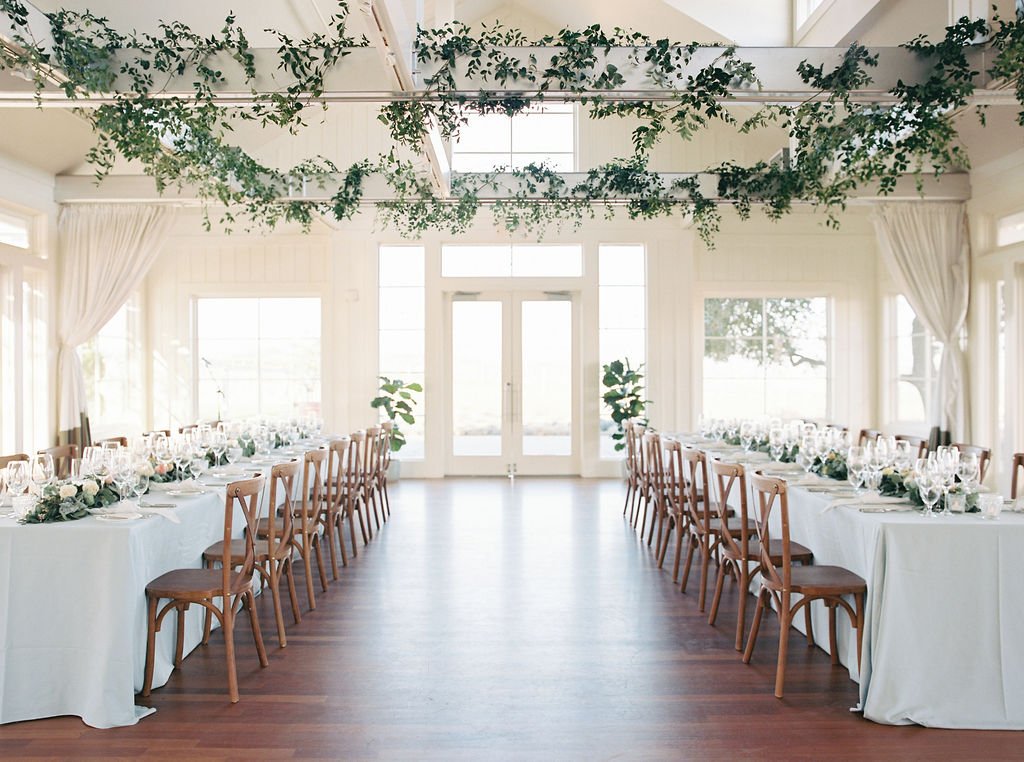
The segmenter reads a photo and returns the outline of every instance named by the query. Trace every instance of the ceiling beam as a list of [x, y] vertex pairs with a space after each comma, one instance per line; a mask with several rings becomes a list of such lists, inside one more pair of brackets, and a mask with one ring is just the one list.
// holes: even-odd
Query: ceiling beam
[[[328, 103], [353, 102], [384, 102], [402, 100], [438, 100], [437, 94], [416, 85], [397, 52], [392, 57], [386, 48], [354, 48], [325, 79], [323, 93], [317, 100]], [[723, 101], [749, 104], [799, 102], [827, 97], [804, 83], [795, 71], [801, 60], [824, 66], [826, 72], [839, 65], [846, 51], [832, 48], [736, 48], [738, 57], [755, 65], [760, 84], [732, 87]], [[598, 54], [598, 69], [612, 62], [626, 79], [623, 86], [615, 90], [560, 91], [547, 89], [543, 96], [550, 101], [576, 100], [584, 96], [597, 96], [616, 101], [671, 101], [677, 92], [668, 86], [655, 85], [647, 79], [645, 69], [630, 62], [631, 49], [617, 48]], [[888, 92], [899, 82], [923, 82], [929, 74], [929, 62], [902, 48], [875, 48], [870, 50], [880, 58], [878, 67], [867, 70], [875, 81], [851, 94], [855, 102], [886, 104], [897, 100]], [[281, 92], [289, 83], [277, 68], [276, 50], [253, 50], [259, 75], [249, 86], [239, 87], [244, 78], [235, 61], [222, 57], [213, 63], [225, 73], [226, 83], [213, 86], [215, 100], [221, 104], [243, 106], [253, 102], [253, 93]], [[31, 82], [12, 76], [0, 77], [0, 107], [88, 107], [113, 102], [111, 94], [88, 94], [70, 99], [58, 86], [49, 86], [36, 94]], [[974, 104], [1015, 105], [1014, 92], [984, 74], [994, 53], [979, 46], [968, 51], [969, 61], [977, 74]], [[456, 89], [447, 96], [474, 98], [483, 90], [497, 96], [538, 96], [537, 85], [524, 81], [509, 82], [496, 89], [465, 76], [463, 66], [456, 73]], [[152, 98], [194, 98], [194, 72], [187, 72], [174, 78]], [[549, 59], [563, 51], [559, 47], [504, 48], [510, 54], [525, 59], [534, 54], [541, 69]], [[711, 63], [725, 49], [713, 47], [697, 49], [683, 73], [684, 77]], [[117, 91], [127, 91], [131, 84], [125, 79]], [[433, 71], [424, 65], [421, 76], [429, 76]], [[381, 54], [388, 68], [380, 67]]]
[[[163, 194], [158, 193], [153, 179], [144, 175], [114, 175], [97, 184], [91, 175], [58, 175], [55, 179], [55, 201], [59, 203], [173, 203], [197, 205], [204, 203], [192, 189], [167, 188]], [[923, 194], [917, 191], [915, 178], [907, 175], [899, 181], [894, 192], [879, 198], [876, 187], [860, 189], [851, 194], [850, 200], [856, 202], [875, 200], [897, 201], [904, 200], [968, 200], [971, 192], [969, 175], [961, 173], [949, 173], [938, 178], [928, 175], [922, 176]], [[327, 175], [322, 182], [296, 188], [281, 197], [280, 201], [328, 201], [340, 186], [343, 177]], [[498, 174], [492, 184], [477, 194], [484, 203], [511, 198], [519, 184], [515, 176]], [[396, 200], [395, 195], [380, 176], [369, 176], [364, 182], [362, 201], [367, 204]], [[703, 195], [713, 199], [717, 194], [718, 176], [711, 173], [661, 173], [666, 188], [675, 180], [697, 176]], [[586, 180], [586, 173], [566, 173], [561, 175], [569, 188]], [[539, 191], [536, 200], [544, 200]]]

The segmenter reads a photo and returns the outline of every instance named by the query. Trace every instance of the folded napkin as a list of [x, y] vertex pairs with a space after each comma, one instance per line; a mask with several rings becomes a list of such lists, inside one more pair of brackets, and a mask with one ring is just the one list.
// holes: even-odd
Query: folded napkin
[[112, 515], [137, 514], [161, 516], [174, 523], [182, 523], [177, 515], [175, 506], [136, 504], [125, 502], [119, 502], [109, 506], [90, 509], [90, 513], [94, 515]]
[[841, 506], [888, 506], [903, 505], [910, 506], [910, 501], [903, 497], [898, 497], [874, 495], [867, 495], [863, 496], [850, 498], [840, 498], [832, 501], [828, 507], [829, 509]]
[[139, 507], [138, 511], [144, 515], [151, 515], [160, 516], [173, 523], [180, 524], [181, 520], [177, 514], [176, 508], [172, 507], [143, 505]]

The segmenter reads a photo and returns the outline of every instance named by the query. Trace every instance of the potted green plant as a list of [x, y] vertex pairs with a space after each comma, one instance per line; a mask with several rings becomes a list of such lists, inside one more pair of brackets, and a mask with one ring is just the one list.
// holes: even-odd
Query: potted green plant
[[[406, 383], [400, 379], [380, 376], [381, 383], [379, 387], [380, 394], [371, 401], [371, 407], [383, 410], [389, 420], [394, 423], [391, 440], [391, 451], [397, 453], [406, 443], [406, 439], [400, 427], [399, 418], [402, 423], [412, 427], [415, 423], [414, 409], [417, 403], [414, 393], [422, 393], [423, 387], [418, 383]], [[393, 479], [398, 477], [399, 461], [392, 459], [391, 464], [392, 472], [388, 475]]]
[[646, 425], [648, 420], [645, 416], [646, 406], [651, 402], [644, 397], [643, 376], [642, 371], [644, 366], [642, 362], [636, 369], [632, 368], [628, 358], [603, 365], [602, 383], [606, 390], [601, 398], [609, 409], [611, 418], [616, 428], [612, 435], [615, 451], [622, 451], [626, 448], [624, 424], [627, 420], [636, 420]]

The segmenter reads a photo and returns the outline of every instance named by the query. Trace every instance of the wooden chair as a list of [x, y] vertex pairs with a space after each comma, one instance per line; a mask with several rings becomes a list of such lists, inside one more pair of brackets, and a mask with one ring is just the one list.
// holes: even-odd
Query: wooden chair
[[[716, 489], [722, 538], [719, 563], [713, 599], [709, 616], [709, 624], [713, 626], [716, 620], [727, 571], [731, 569], [739, 585], [740, 596], [736, 630], [735, 647], [737, 651], [742, 651], [746, 608], [751, 576], [751, 564], [758, 564], [760, 559], [760, 546], [757, 539], [751, 537], [747, 496], [748, 492], [744, 466], [712, 459], [710, 464]], [[738, 537], [727, 518], [722, 516], [722, 508], [729, 505], [734, 494], [739, 507]], [[792, 542], [790, 546], [792, 560], [806, 565], [813, 561], [813, 554], [808, 548]], [[775, 565], [782, 563], [782, 545], [780, 540], [772, 540], [769, 552]], [[806, 628], [811, 632], [810, 611], [807, 607]]]
[[341, 527], [345, 508], [347, 481], [347, 472], [348, 452], [351, 442], [348, 436], [329, 442], [327, 461], [327, 478], [319, 520], [324, 537], [329, 544], [332, 569], [332, 579], [338, 580], [337, 552], [340, 546], [343, 566], [347, 566], [347, 554]]
[[962, 455], [967, 454], [973, 454], [978, 456], [979, 464], [979, 475], [978, 484], [983, 483], [991, 460], [991, 449], [968, 444], [958, 443], [954, 443], [950, 445], [958, 450]]
[[884, 435], [882, 431], [873, 429], [862, 428], [859, 433], [858, 438], [858, 445], [862, 446], [869, 442], [874, 442], [879, 437]]
[[894, 439], [897, 441], [905, 441], [909, 443], [912, 450], [916, 450], [916, 458], [926, 457], [928, 450], [928, 439], [910, 435], [895, 435]]
[[1011, 471], [1011, 493], [1010, 497], [1015, 500], [1018, 496], [1018, 491], [1019, 481], [1018, 483], [1019, 472], [1024, 469], [1024, 453], [1017, 453], [1013, 455]]
[[625, 420], [623, 424], [624, 439], [626, 454], [626, 474], [627, 490], [624, 504], [623, 515], [629, 514], [629, 520], [633, 523], [634, 504], [639, 493], [639, 473], [636, 452], [636, 442], [633, 431], [634, 427], [638, 425], [631, 420]]
[[[360, 484], [362, 496], [362, 503], [367, 509], [367, 525], [372, 515], [378, 533], [381, 525], [380, 513], [383, 509], [379, 510], [377, 486], [379, 479], [380, 453], [381, 447], [381, 431], [379, 427], [369, 427], [366, 431], [366, 436], [362, 459]], [[370, 536], [372, 537], [374, 527], [370, 526]]]
[[94, 446], [102, 446], [106, 443], [116, 443], [122, 447], [128, 447], [128, 440], [127, 436], [114, 436], [94, 441]]
[[[810, 565], [793, 567], [793, 546], [791, 542], [786, 481], [756, 474], [751, 479], [754, 493], [758, 499], [756, 525], [760, 547], [760, 563], [761, 583], [751, 629], [743, 657], [744, 664], [750, 662], [755, 646], [761, 619], [766, 608], [774, 601], [779, 615], [780, 635], [774, 696], [782, 699], [790, 626], [795, 614], [803, 607], [809, 607], [813, 600], [822, 600], [829, 610], [829, 633], [832, 665], [839, 664], [836, 634], [836, 609], [841, 606], [850, 618], [856, 633], [858, 669], [861, 661], [864, 620], [864, 602], [867, 589], [865, 580], [843, 567]], [[769, 530], [770, 517], [777, 503], [779, 511], [781, 563], [776, 564], [771, 555], [772, 542]], [[852, 608], [843, 595], [851, 595], [855, 601]], [[795, 604], [791, 601], [794, 594], [801, 597]], [[813, 639], [809, 637], [809, 644], [813, 645]]]
[[380, 494], [385, 522], [390, 516], [390, 503], [388, 489], [388, 473], [392, 460], [392, 443], [394, 423], [390, 421], [386, 421], [381, 424], [382, 437], [381, 452], [381, 460], [378, 490]]
[[643, 445], [650, 472], [649, 476], [653, 513], [648, 540], [649, 547], [653, 537], [657, 537], [655, 552], [660, 568], [663, 562], [662, 546], [668, 539], [667, 527], [671, 520], [669, 504], [671, 500], [668, 472], [664, 465], [662, 437], [658, 432], [647, 431], [643, 439]]
[[[145, 588], [148, 604], [146, 667], [142, 695], [148, 697], [152, 688], [156, 635], [166, 614], [173, 609], [178, 612], [177, 650], [174, 667], [180, 667], [183, 649], [185, 615], [190, 605], [194, 603], [203, 607], [219, 620], [224, 634], [230, 700], [233, 704], [239, 700], [234, 644], [234, 632], [237, 615], [243, 607], [247, 609], [261, 667], [268, 666], [252, 589], [252, 579], [255, 560], [253, 541], [259, 516], [259, 499], [265, 480], [261, 475], [253, 478], [227, 484], [224, 517], [223, 555], [220, 568], [181, 569], [167, 572], [149, 583]], [[242, 565], [233, 567], [231, 541], [233, 536], [235, 503], [240, 507], [245, 523], [246, 552]], [[169, 600], [158, 613], [159, 601]]]
[[0, 456], [0, 469], [5, 468], [8, 463], [16, 461], [27, 461], [30, 459], [28, 455], [24, 453], [18, 453], [9, 455]]
[[[294, 516], [296, 509], [292, 501], [300, 463], [296, 460], [274, 465], [271, 470], [268, 513], [278, 513], [275, 507], [280, 506], [280, 520], [258, 520], [254, 536], [231, 540], [228, 548], [223, 540], [213, 544], [203, 552], [204, 563], [208, 566], [220, 561], [229, 554], [232, 568], [243, 567], [251, 547], [254, 557], [255, 570], [260, 576], [264, 586], [270, 587], [280, 648], [286, 648], [287, 642], [281, 600], [280, 586], [283, 576], [287, 583], [294, 624], [302, 623], [295, 587], [292, 562], [294, 547]], [[213, 615], [207, 609], [205, 642], [209, 635]], [[261, 528], [265, 531], [261, 540]]]
[[70, 477], [71, 467], [71, 462], [79, 457], [79, 453], [78, 446], [74, 444], [68, 444], [42, 449], [37, 452], [40, 454], [50, 454], [54, 462], [54, 472], [57, 479], [66, 479]]
[[195, 431], [200, 426], [197, 424], [191, 424], [179, 427], [178, 433], [181, 434], [189, 433]]
[[303, 560], [309, 606], [311, 610], [316, 608], [315, 594], [313, 588], [312, 559], [315, 553], [322, 591], [327, 592], [328, 584], [321, 545], [321, 514], [323, 510], [324, 481], [324, 464], [329, 453], [324, 448], [305, 452], [303, 462], [302, 501], [294, 516], [293, 537], [292, 544]]
[[661, 544], [661, 552], [659, 558], [660, 569], [667, 553], [669, 537], [674, 533], [675, 537], [675, 546], [672, 581], [677, 584], [682, 552], [683, 539], [690, 536], [687, 507], [688, 491], [683, 467], [682, 454], [683, 447], [679, 441], [672, 439], [664, 442], [663, 451], [668, 454], [667, 478], [667, 524]]
[[[685, 594], [694, 553], [699, 552], [701, 566], [700, 577], [699, 610], [705, 612], [707, 582], [712, 553], [717, 555], [721, 542], [722, 532], [720, 515], [731, 515], [728, 506], [719, 506], [712, 499], [709, 484], [706, 453], [694, 448], [684, 448], [681, 453], [686, 468], [687, 500], [686, 504], [689, 514], [690, 542], [687, 551], [680, 588]], [[739, 534], [739, 522], [734, 522], [734, 531]]]
[[[363, 515], [368, 511], [365, 500], [364, 482], [366, 470], [366, 451], [368, 447], [366, 431], [360, 430], [352, 434], [348, 450], [345, 471], [346, 484], [342, 494], [344, 509], [337, 514], [336, 519], [340, 522], [348, 519], [353, 556], [358, 554], [355, 531], [355, 516], [358, 515], [361, 534], [365, 546], [372, 536], [368, 526], [368, 516]], [[341, 528], [339, 522], [339, 533]]]
[[159, 429], [145, 432], [144, 433], [145, 436], [150, 436], [162, 434], [164, 436], [168, 438], [171, 436], [171, 429]]
[[[646, 528], [649, 510], [652, 498], [649, 472], [646, 455], [643, 445], [643, 438], [648, 428], [639, 424], [635, 424], [632, 430], [634, 439], [635, 457], [635, 464], [637, 476], [637, 502], [636, 509], [633, 515], [633, 527], [636, 528], [637, 521], [640, 520], [640, 537], [644, 535]], [[642, 521], [640, 517], [641, 506], [643, 512]]]

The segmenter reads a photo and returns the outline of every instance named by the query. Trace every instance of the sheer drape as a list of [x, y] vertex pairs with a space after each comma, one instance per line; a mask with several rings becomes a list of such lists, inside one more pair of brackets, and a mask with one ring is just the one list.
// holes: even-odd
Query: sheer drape
[[970, 441], [970, 415], [965, 358], [960, 343], [969, 305], [970, 275], [970, 256], [964, 204], [955, 203], [908, 202], [882, 205], [873, 217], [880, 248], [893, 279], [921, 321], [942, 345], [937, 397], [930, 412], [932, 425], [939, 428], [943, 437], [951, 435], [958, 441]]
[[58, 365], [58, 407], [59, 441], [91, 445], [86, 406], [86, 392], [81, 363], [76, 348], [93, 337], [115, 314], [140, 285], [159, 252], [174, 213], [173, 208], [167, 206], [98, 204], [66, 206], [61, 209], [59, 220], [60, 246], [60, 307]]

